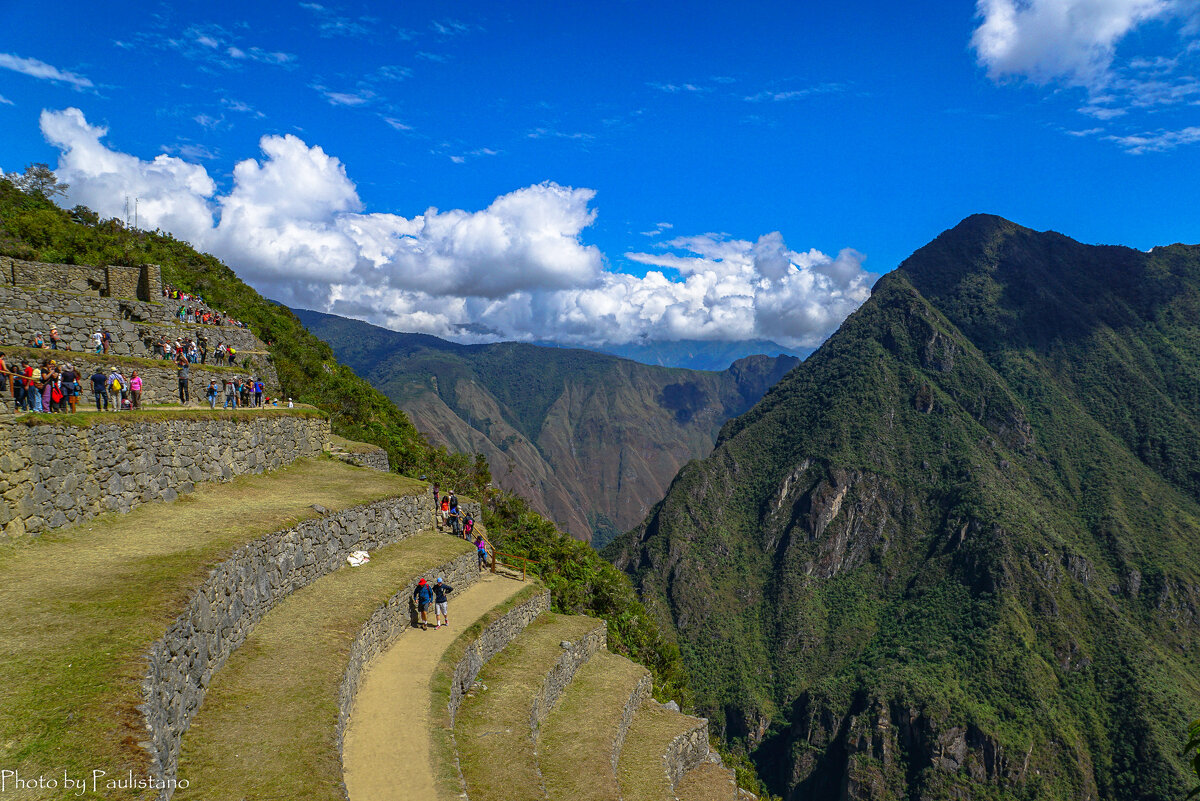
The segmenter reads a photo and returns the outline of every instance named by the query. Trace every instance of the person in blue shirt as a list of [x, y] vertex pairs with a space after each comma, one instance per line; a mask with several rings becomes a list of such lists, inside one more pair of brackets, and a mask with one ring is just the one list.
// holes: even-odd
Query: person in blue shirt
[[454, 590], [449, 584], [445, 583], [442, 577], [438, 577], [433, 588], [435, 607], [435, 630], [444, 625], [448, 627], [448, 604], [447, 595]]
[[413, 595], [413, 599], [416, 603], [420, 615], [421, 627], [423, 630], [427, 629], [427, 614], [428, 606], [433, 602], [433, 593], [426, 579], [422, 578], [415, 589]]

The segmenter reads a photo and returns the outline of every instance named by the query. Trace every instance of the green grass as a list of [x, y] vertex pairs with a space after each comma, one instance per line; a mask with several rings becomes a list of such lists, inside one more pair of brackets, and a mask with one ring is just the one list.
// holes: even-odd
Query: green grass
[[394, 475], [358, 469], [331, 459], [305, 459], [267, 475], [239, 477], [228, 483], [200, 485], [195, 492], [169, 504], [148, 504], [126, 515], [109, 514], [37, 538], [0, 545], [0, 679], [0, 765], [27, 775], [79, 774], [98, 768], [115, 775], [129, 769], [142, 772], [146, 758], [137, 743], [145, 736], [138, 705], [146, 652], [185, 606], [191, 592], [207, 577], [209, 569], [238, 547], [256, 538], [316, 516], [310, 504], [319, 504], [333, 511], [391, 496], [421, 493], [423, 485]]
[[535, 701], [539, 698], [546, 676], [563, 653], [560, 642], [577, 640], [602, 624], [593, 618], [546, 613], [533, 622], [480, 671], [477, 681], [488, 689], [478, 688], [464, 699], [457, 715], [454, 732], [460, 767], [471, 801], [513, 801], [544, 798], [533, 743], [531, 715]]
[[348, 651], [365, 620], [416, 576], [472, 551], [470, 544], [456, 538], [428, 531], [373, 552], [369, 565], [355, 569], [344, 567], [293, 593], [260, 621], [247, 640], [214, 677], [204, 703], [184, 738], [178, 777], [189, 781], [190, 787], [175, 794], [177, 799], [306, 799], [342, 800], [342, 768], [337, 750], [338, 690], [346, 669]]
[[450, 721], [449, 705], [454, 672], [470, 645], [477, 640], [487, 627], [510, 611], [545, 591], [544, 587], [535, 582], [501, 604], [486, 613], [456, 637], [441, 659], [431, 682], [431, 756], [438, 801], [453, 801], [461, 796], [454, 731]]
[[645, 704], [636, 714], [625, 741], [618, 763], [618, 780], [624, 801], [669, 801], [673, 798], [665, 770], [664, 755], [670, 742], [677, 736], [689, 730], [698, 723], [698, 719], [676, 713], [653, 704]]
[[631, 695], [641, 679], [648, 676], [646, 669], [622, 657], [606, 653], [598, 653], [579, 669], [560, 701], [543, 726], [539, 743], [539, 760], [545, 785], [550, 798], [577, 801], [617, 801], [620, 795], [611, 759], [622, 715]]

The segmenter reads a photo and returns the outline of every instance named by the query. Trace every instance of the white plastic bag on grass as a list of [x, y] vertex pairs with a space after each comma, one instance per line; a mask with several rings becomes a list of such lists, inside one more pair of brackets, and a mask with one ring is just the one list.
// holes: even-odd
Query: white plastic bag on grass
[[371, 560], [368, 552], [360, 550], [351, 553], [347, 558], [347, 562], [353, 567], [357, 567], [367, 563]]

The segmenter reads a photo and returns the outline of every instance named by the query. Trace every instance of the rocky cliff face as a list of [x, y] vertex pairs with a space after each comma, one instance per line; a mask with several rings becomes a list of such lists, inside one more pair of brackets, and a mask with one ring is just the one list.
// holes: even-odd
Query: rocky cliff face
[[645, 522], [605, 551], [639, 583], [648, 605], [676, 628], [704, 713], [753, 751], [767, 782], [790, 799], [1168, 798], [1182, 795], [1189, 781], [1177, 755], [1187, 720], [1200, 706], [1194, 589], [1200, 582], [1200, 403], [1200, 249], [1175, 246], [1144, 253], [1121, 248], [1089, 248], [1055, 234], [1040, 234], [993, 217], [975, 217], [945, 234], [880, 281], [871, 299], [815, 354], [772, 389], [750, 412], [726, 424], [711, 457], [686, 466]]
[[420, 431], [433, 442], [454, 450], [484, 453], [499, 485], [518, 492], [575, 537], [603, 544], [642, 520], [684, 463], [709, 454], [722, 423], [750, 407], [799, 360], [793, 357], [747, 356], [720, 373], [650, 366], [594, 352], [509, 343], [468, 347], [423, 335], [401, 334], [343, 318], [301, 310], [296, 313], [314, 333], [332, 343], [338, 356], [404, 408]]

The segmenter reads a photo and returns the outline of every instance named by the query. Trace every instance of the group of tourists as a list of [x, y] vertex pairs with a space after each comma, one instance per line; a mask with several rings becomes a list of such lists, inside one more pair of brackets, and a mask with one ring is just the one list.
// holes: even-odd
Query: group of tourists
[[49, 337], [38, 331], [33, 338], [29, 341], [28, 345], [34, 348], [52, 350], [71, 350], [70, 344], [62, 341], [60, 334], [56, 326], [51, 326]]
[[[189, 337], [179, 337], [173, 340], [163, 334], [154, 349], [161, 359], [179, 362], [181, 359], [193, 364], [207, 364], [209, 354], [208, 339], [202, 335], [193, 340]], [[236, 363], [237, 349], [220, 341], [213, 354], [213, 364], [234, 366]]]
[[216, 409], [218, 400], [223, 396], [224, 400], [223, 408], [260, 408], [266, 406], [279, 406], [278, 398], [270, 398], [265, 393], [265, 387], [261, 379], [255, 377], [227, 376], [219, 381], [215, 378], [209, 381], [206, 391], [206, 397], [210, 404], [210, 408]]
[[[432, 488], [438, 529], [449, 527], [455, 534], [471, 542], [473, 534], [478, 560], [478, 568], [481, 572], [486, 569], [488, 558], [487, 543], [481, 533], [475, 531], [475, 521], [469, 512], [464, 514], [460, 509], [456, 494], [452, 489], [449, 494], [439, 497], [439, 485], [434, 483]], [[419, 581], [412, 595], [420, 620], [422, 630], [429, 628], [427, 616], [430, 606], [435, 611], [435, 630], [448, 625], [448, 595], [454, 589], [439, 576], [432, 585], [424, 578]]]
[[75, 413], [86, 381], [90, 383], [97, 411], [141, 408], [142, 379], [137, 370], [133, 370], [128, 379], [118, 367], [110, 367], [104, 370], [99, 367], [89, 376], [69, 362], [59, 363], [53, 359], [9, 361], [4, 353], [0, 353], [0, 398], [11, 390], [15, 412], [26, 411], [54, 413]]
[[209, 307], [201, 296], [189, 293], [164, 285], [162, 292], [163, 298], [183, 302], [175, 313], [176, 318], [181, 322], [188, 324], [197, 324], [221, 326], [226, 325], [237, 327], [246, 327], [244, 323]]

